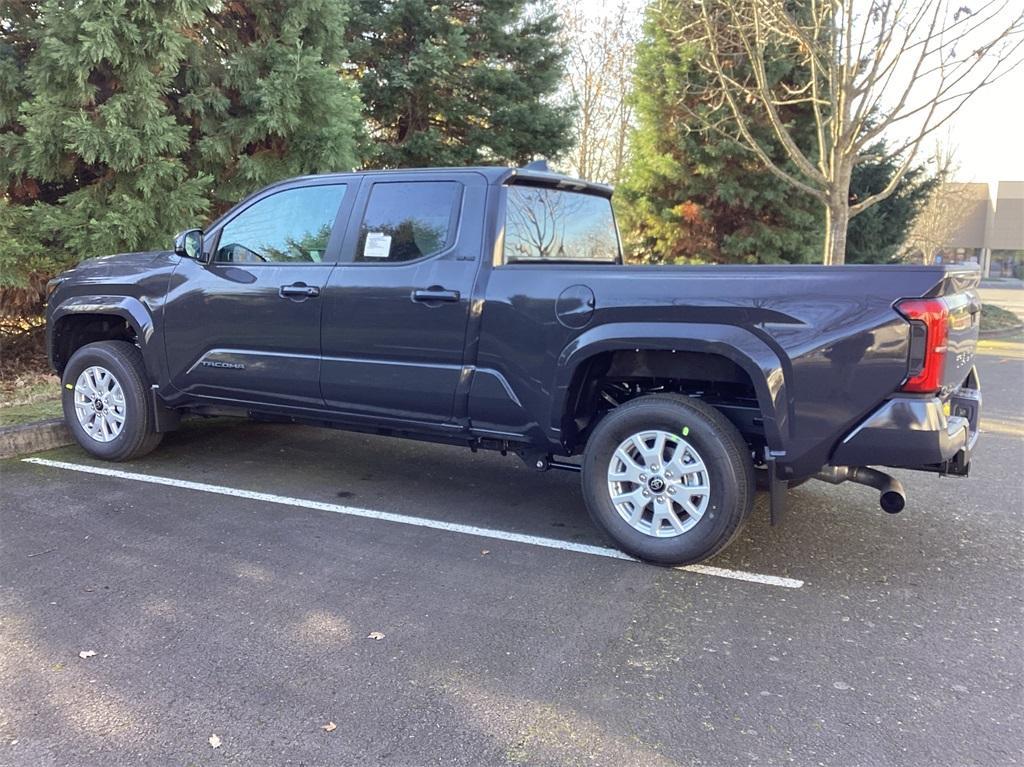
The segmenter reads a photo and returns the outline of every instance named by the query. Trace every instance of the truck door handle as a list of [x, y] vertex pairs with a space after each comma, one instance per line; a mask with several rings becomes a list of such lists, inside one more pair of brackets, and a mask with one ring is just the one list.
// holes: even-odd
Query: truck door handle
[[447, 290], [440, 286], [432, 286], [425, 289], [414, 289], [412, 293], [412, 300], [418, 302], [458, 302], [461, 296], [460, 292], [456, 290]]
[[283, 298], [301, 298], [316, 297], [321, 293], [319, 287], [306, 285], [305, 283], [298, 282], [293, 284], [279, 287], [279, 295]]

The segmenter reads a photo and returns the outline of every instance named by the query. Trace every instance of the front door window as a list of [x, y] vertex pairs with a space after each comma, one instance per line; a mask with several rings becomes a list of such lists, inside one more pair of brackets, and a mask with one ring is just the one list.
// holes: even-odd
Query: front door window
[[222, 230], [214, 260], [220, 263], [243, 263], [247, 264], [274, 263], [297, 264], [322, 262], [333, 225], [346, 189], [346, 185], [331, 185], [302, 187], [285, 190], [260, 200], [243, 211], [228, 223]]

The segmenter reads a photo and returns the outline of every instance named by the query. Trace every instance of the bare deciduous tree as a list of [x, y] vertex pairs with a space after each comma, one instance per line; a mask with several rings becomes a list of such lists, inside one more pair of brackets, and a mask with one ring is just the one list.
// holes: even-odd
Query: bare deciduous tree
[[[783, 0], [696, 0], [699, 7], [694, 23], [676, 31], [682, 44], [703, 43], [708, 54], [702, 59], [714, 85], [706, 97], [730, 118], [711, 127], [727, 131], [758, 156], [774, 175], [821, 201], [826, 210], [825, 264], [842, 264], [844, 260], [849, 219], [892, 194], [912, 165], [924, 141], [957, 113], [977, 90], [991, 84], [1020, 63], [1024, 42], [1024, 7], [1019, 0], [995, 0], [971, 7], [948, 0], [810, 0], [802, 5]], [[850, 200], [850, 178], [856, 164], [874, 159], [868, 149], [884, 134], [890, 139], [888, 156], [898, 158], [897, 171], [884, 189], [863, 199]], [[789, 105], [808, 104], [814, 115], [816, 140], [813, 147], [800, 147], [782, 114]], [[807, 75], [801, 83], [778, 81], [771, 76], [775, 63], [785, 58]], [[754, 135], [752, 112], [770, 125], [771, 143]], [[788, 162], [776, 162], [778, 146]]]
[[629, 131], [632, 124], [632, 106], [630, 100], [634, 50], [639, 36], [638, 14], [629, 0], [610, 0], [600, 14], [593, 13], [593, 4], [578, 0], [564, 0], [558, 5], [563, 27], [562, 40], [568, 51], [564, 84], [567, 98], [576, 105], [576, 144], [568, 158], [571, 172], [579, 177], [613, 183], [619, 181], [627, 156]]
[[978, 203], [978, 196], [973, 192], [971, 184], [958, 183], [950, 181], [957, 170], [954, 150], [948, 143], [936, 147], [933, 163], [935, 167], [935, 176], [939, 181], [919, 213], [902, 247], [903, 257], [907, 259], [921, 258], [924, 264], [933, 263], [937, 253], [953, 244], [953, 238], [963, 225], [965, 214]]
[[567, 226], [583, 205], [583, 196], [554, 193], [549, 189], [525, 187], [510, 187], [510, 203], [508, 207], [508, 219], [505, 237], [507, 251], [522, 259], [538, 258], [547, 259], [563, 257]]

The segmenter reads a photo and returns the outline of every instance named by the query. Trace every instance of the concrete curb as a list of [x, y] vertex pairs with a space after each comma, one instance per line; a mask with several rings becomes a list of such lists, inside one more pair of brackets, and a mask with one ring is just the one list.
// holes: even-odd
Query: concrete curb
[[71, 444], [73, 440], [63, 420], [58, 418], [44, 421], [0, 428], [0, 459], [47, 450]]

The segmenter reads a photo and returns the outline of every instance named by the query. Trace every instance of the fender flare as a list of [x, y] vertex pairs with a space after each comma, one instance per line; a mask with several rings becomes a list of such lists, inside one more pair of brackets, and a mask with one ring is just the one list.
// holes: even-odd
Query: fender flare
[[727, 358], [744, 370], [752, 381], [764, 421], [765, 435], [768, 447], [772, 452], [785, 450], [784, 436], [791, 421], [790, 404], [786, 386], [786, 365], [783, 357], [751, 330], [733, 325], [686, 323], [646, 323], [615, 323], [596, 327], [581, 334], [562, 350], [558, 360], [553, 388], [551, 423], [552, 429], [559, 434], [572, 381], [581, 365], [594, 356], [603, 352], [627, 350], [671, 350], [713, 354]]
[[71, 316], [104, 315], [113, 315], [124, 319], [133, 329], [148, 366], [151, 356], [145, 352], [154, 335], [155, 325], [151, 312], [140, 299], [130, 296], [92, 295], [70, 296], [59, 304], [48, 319], [48, 351], [51, 365], [56, 369], [54, 357], [54, 335], [61, 321]]

